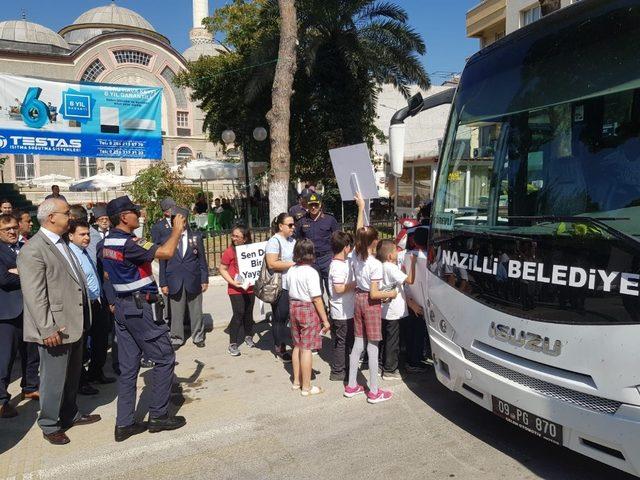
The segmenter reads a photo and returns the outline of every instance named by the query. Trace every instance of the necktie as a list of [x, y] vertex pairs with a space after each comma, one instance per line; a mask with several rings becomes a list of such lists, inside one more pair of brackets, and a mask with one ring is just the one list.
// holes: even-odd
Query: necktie
[[82, 251], [83, 255], [87, 258], [87, 260], [91, 266], [93, 271], [97, 278], [97, 271], [96, 267], [85, 248]]
[[13, 253], [17, 255], [19, 251], [19, 248], [17, 243], [15, 244], [9, 245], [9, 246]]

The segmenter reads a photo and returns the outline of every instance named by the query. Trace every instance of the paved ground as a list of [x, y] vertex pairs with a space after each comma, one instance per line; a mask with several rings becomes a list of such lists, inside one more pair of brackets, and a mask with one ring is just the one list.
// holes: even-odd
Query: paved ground
[[[206, 295], [205, 310], [213, 316], [215, 329], [208, 337], [206, 349], [198, 349], [189, 344], [178, 352], [177, 375], [184, 391], [172, 397], [173, 408], [188, 418], [188, 425], [179, 431], [152, 434], [146, 433], [119, 444], [113, 443], [115, 385], [102, 387], [100, 396], [79, 398], [82, 411], [102, 414], [103, 422], [69, 430], [70, 445], [56, 448], [44, 441], [36, 424], [37, 402], [20, 402], [20, 416], [0, 423], [0, 478], [43, 478], [62, 479], [119, 478], [134, 479], [163, 478], [202, 479], [331, 478], [482, 479], [616, 479], [632, 478], [580, 455], [537, 439], [439, 385], [432, 372], [387, 384], [395, 393], [394, 400], [378, 405], [368, 405], [363, 397], [345, 400], [341, 395], [341, 385], [328, 381], [329, 368], [322, 358], [313, 357], [318, 373], [316, 383], [327, 390], [311, 400], [289, 390], [289, 372], [267, 351], [271, 339], [265, 331], [256, 349], [242, 349], [242, 356], [234, 359], [226, 354], [227, 335], [223, 332], [231, 312], [223, 287], [213, 287]], [[145, 415], [147, 373], [143, 370], [139, 384], [141, 398], [140, 417]], [[15, 381], [11, 391], [19, 390]]]

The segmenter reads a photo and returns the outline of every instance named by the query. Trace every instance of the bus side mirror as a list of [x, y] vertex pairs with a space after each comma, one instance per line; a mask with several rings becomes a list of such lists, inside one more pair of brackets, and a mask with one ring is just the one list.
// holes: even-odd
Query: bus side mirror
[[404, 155], [405, 147], [405, 123], [399, 123], [397, 124], [391, 124], [389, 131], [389, 151], [391, 171], [392, 175], [397, 177], [401, 177], [403, 172]]

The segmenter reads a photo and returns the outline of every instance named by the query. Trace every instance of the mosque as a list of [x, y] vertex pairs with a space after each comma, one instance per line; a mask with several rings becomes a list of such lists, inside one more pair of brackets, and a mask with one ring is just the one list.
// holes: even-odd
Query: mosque
[[[186, 69], [188, 61], [194, 61], [203, 56], [214, 56], [226, 51], [202, 25], [202, 20], [208, 16], [208, 0], [193, 0], [193, 27], [190, 32], [191, 46], [183, 52], [176, 51], [168, 39], [139, 14], [112, 1], [107, 5], [91, 9], [79, 15], [73, 23], [63, 28], [57, 33], [45, 26], [30, 22], [25, 18], [0, 22], [0, 72], [19, 75], [80, 82], [93, 82], [163, 87], [162, 114], [163, 160], [170, 164], [199, 157], [213, 158], [222, 154], [221, 146], [210, 142], [202, 131], [204, 114], [190, 98], [189, 91], [176, 86], [173, 81], [177, 73]], [[10, 155], [3, 168], [4, 182], [27, 183], [30, 179], [54, 173], [78, 179], [89, 177], [103, 170], [123, 175], [133, 175], [150, 164], [151, 160], [127, 160], [81, 157], [61, 157], [41, 155]]]

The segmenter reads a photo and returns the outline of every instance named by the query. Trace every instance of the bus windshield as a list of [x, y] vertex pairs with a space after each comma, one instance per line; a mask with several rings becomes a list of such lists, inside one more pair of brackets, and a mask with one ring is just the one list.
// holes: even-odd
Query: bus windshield
[[432, 218], [430, 242], [431, 271], [453, 287], [478, 301], [507, 313], [541, 321], [602, 324], [640, 323], [640, 54], [640, 4], [631, 0], [595, 0], [574, 5], [549, 17], [543, 28], [524, 28], [473, 56], [465, 68], [456, 94], [439, 167]]
[[[435, 227], [443, 226], [475, 231], [505, 231], [523, 234], [554, 234], [562, 224], [585, 223], [583, 228], [602, 230], [603, 235], [619, 233], [640, 242], [640, 59], [636, 48], [640, 43], [640, 8], [620, 0], [618, 8], [609, 9], [600, 17], [596, 7], [590, 12], [589, 21], [557, 32], [546, 32], [542, 38], [522, 38], [481, 55], [467, 66], [457, 95], [439, 177], [435, 208]], [[583, 223], [573, 217], [584, 217]]]

